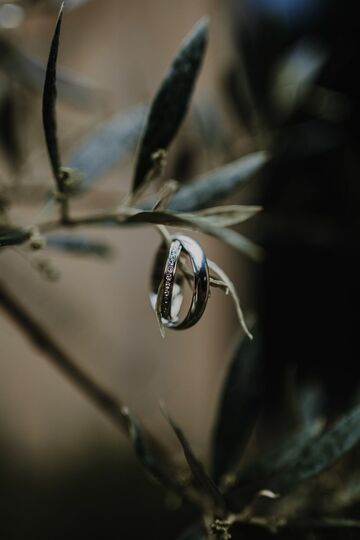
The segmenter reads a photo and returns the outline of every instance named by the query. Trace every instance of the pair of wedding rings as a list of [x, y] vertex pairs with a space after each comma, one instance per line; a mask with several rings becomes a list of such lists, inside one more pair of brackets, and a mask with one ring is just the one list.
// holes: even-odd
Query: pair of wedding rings
[[[208, 266], [206, 256], [198, 243], [188, 236], [177, 234], [172, 237], [170, 246], [163, 243], [160, 247], [155, 258], [151, 282], [150, 300], [154, 310], [158, 313], [164, 327], [180, 330], [189, 328], [199, 321], [205, 310], [209, 295], [210, 287]], [[192, 294], [190, 306], [184, 317], [180, 318], [180, 312], [183, 301], [183, 286], [185, 278], [184, 265], [186, 256], [190, 261], [192, 270], [191, 272]]]

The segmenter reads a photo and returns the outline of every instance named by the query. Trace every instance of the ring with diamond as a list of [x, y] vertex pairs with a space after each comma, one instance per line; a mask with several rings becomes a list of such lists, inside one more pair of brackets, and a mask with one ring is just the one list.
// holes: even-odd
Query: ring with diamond
[[[152, 277], [150, 298], [154, 311], [158, 309], [164, 326], [178, 330], [189, 328], [199, 321], [205, 310], [209, 295], [209, 272], [206, 257], [200, 245], [193, 239], [184, 235], [178, 234], [173, 236], [169, 249], [163, 243], [156, 256]], [[177, 271], [181, 255], [189, 256], [193, 273], [193, 286], [191, 304], [185, 317], [180, 319], [179, 314], [183, 299], [182, 288], [184, 280], [184, 275]]]

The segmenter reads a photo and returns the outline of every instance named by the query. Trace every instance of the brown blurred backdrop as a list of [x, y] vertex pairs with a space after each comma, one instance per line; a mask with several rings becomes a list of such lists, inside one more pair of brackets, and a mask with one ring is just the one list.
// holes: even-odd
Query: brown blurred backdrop
[[[159, 411], [158, 400], [162, 399], [185, 432], [199, 455], [208, 460], [208, 443], [218, 395], [234, 338], [240, 332], [231, 300], [214, 290], [205, 317], [196, 327], [185, 332], [168, 332], [165, 342], [161, 338], [148, 299], [149, 272], [159, 239], [156, 232], [148, 228], [87, 232], [96, 237], [108, 239], [117, 252], [110, 262], [51, 253], [51, 259], [62, 275], [58, 283], [45, 283], [13, 249], [1, 252], [1, 278], [46, 328], [83, 367], [126, 403], [141, 421], [174, 452], [181, 453]], [[9, 528], [6, 538], [57, 538], [60, 533], [75, 539], [92, 533], [98, 538], [116, 536], [126, 538], [144, 538], [142, 528], [148, 523], [148, 538], [172, 538], [188, 517], [165, 510], [161, 494], [147, 480], [131, 456], [129, 445], [97, 410], [32, 347], [1, 311], [0, 447], [5, 474], [13, 488], [11, 503], [5, 504]], [[211, 15], [210, 45], [195, 95], [195, 103], [218, 98], [221, 70], [230, 55], [224, 6], [215, 0], [142, 0], [137, 2], [124, 0], [94, 0], [64, 16], [59, 65], [94, 81], [107, 91], [102, 103], [90, 110], [79, 111], [59, 103], [59, 130], [64, 154], [90, 128], [113, 112], [125, 110], [139, 102], [149, 103], [166, 68], [184, 36], [202, 15]], [[23, 170], [23, 182], [52, 184], [41, 131], [40, 98], [34, 100], [32, 131], [27, 136], [28, 157]], [[54, 15], [29, 17], [14, 35], [17, 45], [45, 61], [54, 25]], [[130, 184], [131, 163], [116, 170], [97, 187], [98, 196], [88, 196], [76, 204], [79, 208], [107, 204], [113, 207]], [[238, 275], [233, 269], [238, 256], [217, 241], [200, 238], [209, 257], [219, 262], [233, 279]], [[243, 279], [236, 283], [245, 309], [251, 309], [250, 277], [252, 266], [243, 260]], [[26, 204], [15, 208], [13, 215], [27, 224], [37, 217], [40, 207]], [[208, 162], [200, 151], [198, 173], [217, 164]], [[51, 510], [44, 510], [44, 495], [49, 493]], [[188, 119], [179, 138], [191, 130]], [[24, 519], [24, 530], [15, 522]], [[128, 518], [136, 521], [130, 527]], [[96, 491], [101, 500], [96, 503]]]

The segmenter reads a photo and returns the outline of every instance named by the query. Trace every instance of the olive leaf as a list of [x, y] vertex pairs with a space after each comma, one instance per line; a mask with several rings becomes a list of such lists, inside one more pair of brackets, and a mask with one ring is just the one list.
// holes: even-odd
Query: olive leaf
[[230, 279], [224, 271], [217, 264], [212, 261], [208, 259], [208, 265], [210, 270], [214, 273], [220, 278], [220, 283], [215, 282], [211, 283], [219, 288], [221, 284], [226, 293], [231, 295], [233, 299], [236, 309], [237, 314], [241, 325], [244, 331], [251, 341], [253, 337], [247, 326], [237, 293], [234, 285]]
[[28, 240], [31, 236], [31, 232], [23, 229], [6, 225], [0, 225], [0, 247], [2, 247], [22, 244]]
[[281, 440], [275, 444], [271, 450], [262, 454], [259, 459], [251, 462], [244, 468], [239, 470], [233, 474], [227, 486], [233, 488], [238, 487], [250, 497], [268, 484], [268, 480], [278, 474], [283, 470], [291, 463], [296, 461], [305, 447], [321, 433], [324, 426], [324, 422], [322, 418], [324, 397], [323, 388], [320, 386], [309, 385], [301, 386], [296, 389], [296, 415], [298, 419], [297, 428], [293, 431], [287, 431]]
[[[0, 38], [0, 65], [9, 75], [11, 79], [32, 90], [42, 92], [46, 74], [46, 67], [41, 60], [28, 55], [27, 53], [18, 49], [11, 43]], [[57, 88], [59, 97], [69, 103], [79, 108], [87, 108], [97, 102], [100, 98], [102, 93], [100, 88], [91, 80], [81, 77], [74, 73], [66, 70], [57, 70]]]
[[223, 474], [228, 472], [233, 465], [239, 461], [257, 419], [262, 406], [265, 386], [264, 375], [264, 368], [261, 351], [261, 342], [259, 333], [254, 329], [254, 342], [245, 339], [241, 340], [231, 364], [223, 386], [214, 430], [212, 448], [212, 468], [214, 477], [217, 482]]
[[[12, 168], [16, 170], [21, 160], [21, 154], [22, 156], [18, 127], [19, 124], [17, 115], [16, 98], [13, 89], [5, 84], [5, 88], [0, 88], [0, 145], [4, 154]], [[0, 83], [1, 86], [2, 81]]]
[[249, 182], [265, 165], [269, 159], [268, 153], [260, 151], [248, 155], [215, 170], [201, 176], [180, 189], [173, 197], [168, 204], [168, 209], [183, 212], [191, 212], [209, 207], [214, 203], [226, 197], [230, 196], [233, 192], [246, 186]]
[[222, 85], [232, 111], [234, 112], [237, 118], [250, 134], [254, 134], [255, 122], [257, 120], [256, 115], [256, 109], [254, 99], [249, 83], [241, 52], [242, 51], [238, 50], [238, 59], [242, 65], [240, 67], [238, 62], [229, 68], [224, 74]]
[[258, 246], [239, 233], [213, 224], [211, 216], [205, 216], [201, 217], [194, 214], [177, 213], [168, 211], [133, 211], [131, 215], [126, 216], [122, 219], [124, 224], [156, 224], [172, 226], [179, 226], [207, 234], [215, 237], [223, 241], [236, 249], [241, 251], [253, 259], [258, 261], [262, 259], [263, 255], [263, 250]]
[[173, 195], [179, 188], [179, 183], [174, 180], [170, 180], [164, 183], [160, 191], [157, 195], [157, 200], [153, 206], [152, 210], [161, 210], [165, 208], [169, 200]]
[[[66, 0], [66, 10], [72, 10], [77, 8], [83, 5], [88, 3], [94, 0]], [[51, 0], [51, 4], [56, 8], [58, 8], [58, 7], [61, 2], [61, 0]]]
[[195, 455], [183, 432], [174, 422], [169, 415], [163, 403], [161, 403], [160, 406], [164, 416], [173, 430], [182, 448], [186, 460], [192, 473], [194, 479], [208, 496], [215, 506], [218, 509], [226, 512], [226, 501], [214, 482], [208, 474], [202, 464]]
[[319, 434], [322, 429], [323, 425], [321, 421], [317, 420], [303, 425], [293, 433], [288, 433], [281, 442], [259, 459], [250, 463], [243, 469], [233, 474], [229, 481], [228, 486], [231, 490], [239, 488], [241, 492], [245, 494], [247, 499], [249, 499], [262, 489], [270, 489], [274, 492], [274, 489], [269, 487], [272, 483], [271, 479], [277, 476], [281, 476], [282, 472], [289, 464], [294, 463], [298, 460], [305, 447], [312, 443]]
[[57, 133], [56, 108], [57, 89], [56, 82], [56, 68], [63, 11], [64, 3], [62, 3], [56, 24], [51, 44], [46, 71], [43, 95], [42, 111], [43, 119], [43, 124], [47, 149], [53, 174], [56, 181], [59, 192], [63, 193], [65, 189], [61, 167], [61, 162], [58, 144]]
[[300, 483], [306, 480], [318, 475], [333, 465], [339, 460], [359, 442], [360, 438], [360, 406], [358, 406], [345, 415], [331, 427], [304, 447], [296, 459], [292, 459], [285, 468], [272, 478], [268, 487], [273, 490], [283, 494], [287, 492]]
[[122, 407], [122, 414], [126, 421], [130, 438], [132, 442], [135, 453], [140, 462], [144, 468], [150, 475], [152, 477], [167, 489], [172, 491], [181, 492], [182, 490], [179, 484], [169, 475], [165, 471], [154, 454], [152, 450], [145, 434], [139, 425], [135, 420], [127, 407]]
[[78, 255], [91, 255], [103, 258], [109, 258], [112, 253], [111, 249], [106, 243], [73, 234], [65, 235], [57, 235], [48, 236], [46, 239], [46, 246], [52, 249], [58, 250]]
[[134, 149], [140, 135], [143, 126], [146, 109], [143, 105], [138, 105], [126, 112], [122, 113], [110, 118], [88, 135], [74, 148], [67, 160], [68, 167], [82, 171], [84, 178], [83, 182], [79, 185], [78, 192], [81, 193], [91, 188], [94, 183], [112, 169], [115, 165], [119, 165], [129, 154]]
[[176, 134], [187, 111], [193, 89], [203, 58], [207, 44], [208, 30], [208, 20], [202, 18], [184, 40], [163, 81], [152, 104], [140, 144], [134, 175], [132, 188], [133, 192], [140, 188], [153, 166], [152, 157], [155, 151], [167, 149]]
[[300, 425], [306, 426], [310, 426], [317, 422], [322, 416], [326, 415], [326, 404], [327, 404], [325, 388], [319, 384], [312, 384], [310, 385], [303, 385], [298, 389], [296, 398], [297, 408], [297, 414], [299, 418]]
[[322, 69], [327, 59], [327, 55], [325, 50], [320, 44], [313, 41], [308, 38], [304, 38], [293, 47], [281, 60], [278, 64], [275, 70], [272, 91], [272, 99], [280, 114], [285, 118], [301, 103]]
[[198, 211], [193, 212], [193, 215], [200, 217], [211, 218], [211, 222], [215, 225], [226, 227], [237, 225], [251, 218], [257, 214], [263, 209], [259, 206], [241, 205], [226, 205], [228, 206], [213, 207]]

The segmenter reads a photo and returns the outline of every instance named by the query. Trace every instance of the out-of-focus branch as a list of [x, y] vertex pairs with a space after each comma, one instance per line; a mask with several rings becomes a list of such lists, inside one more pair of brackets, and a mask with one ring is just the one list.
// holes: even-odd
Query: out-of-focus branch
[[130, 416], [129, 410], [115, 397], [84, 371], [76, 363], [33, 317], [22, 305], [12, 293], [11, 294], [0, 280], [0, 306], [3, 310], [35, 347], [43, 353], [52, 364], [56, 367], [99, 409], [108, 417], [119, 431], [130, 437], [135, 449], [138, 458], [148, 473], [167, 489], [176, 493], [185, 501], [193, 500], [201, 507], [201, 501], [197, 500], [196, 493], [188, 493], [186, 488], [181, 485], [171, 472], [173, 464], [164, 447], [150, 434], [142, 430], [140, 439], [140, 428]]
[[68, 379], [100, 409], [104, 412], [107, 417], [126, 435], [128, 431], [127, 422], [122, 411], [123, 406], [121, 402], [107, 391], [79, 367], [76, 363], [33, 317], [7, 289], [0, 281], [0, 305], [4, 311], [36, 348], [42, 352], [52, 364], [56, 366]]

